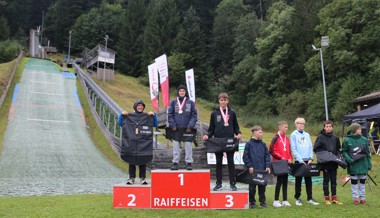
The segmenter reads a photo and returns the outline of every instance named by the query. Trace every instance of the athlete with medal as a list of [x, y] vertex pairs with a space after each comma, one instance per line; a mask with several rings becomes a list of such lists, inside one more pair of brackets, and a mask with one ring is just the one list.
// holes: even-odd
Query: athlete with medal
[[[219, 107], [214, 110], [211, 115], [209, 129], [208, 134], [203, 136], [203, 140], [207, 140], [212, 137], [219, 138], [235, 138], [239, 141], [242, 137], [241, 133], [237, 119], [236, 114], [232, 109], [228, 107], [229, 97], [227, 93], [220, 93], [218, 98], [219, 100]], [[227, 157], [229, 177], [230, 183], [230, 189], [233, 191], [237, 191], [236, 184], [234, 158], [235, 151], [226, 152]], [[216, 159], [216, 185], [213, 189], [214, 191], [218, 191], [222, 189], [222, 170], [223, 152], [215, 153]]]
[[197, 113], [194, 102], [189, 99], [186, 86], [180, 85], [177, 89], [177, 95], [176, 99], [172, 101], [168, 110], [168, 116], [169, 130], [171, 131], [173, 138], [173, 157], [171, 170], [179, 170], [180, 152], [180, 143], [183, 142], [185, 150], [185, 165], [187, 170], [192, 170], [192, 165], [193, 161], [192, 154], [192, 140], [188, 138], [184, 139], [183, 137], [184, 133], [191, 134], [192, 133], [197, 121]]
[[[286, 160], [289, 165], [292, 161], [292, 156], [290, 150], [290, 142], [286, 135], [288, 129], [288, 125], [286, 121], [280, 121], [278, 124], [278, 131], [273, 138], [269, 147], [269, 151], [272, 156], [272, 161], [274, 162], [282, 160]], [[288, 176], [288, 174], [285, 175], [277, 176], [277, 180], [275, 190], [275, 194], [273, 206], [276, 207], [291, 206], [287, 199]], [[281, 187], [282, 185], [283, 202], [279, 201], [279, 197]]]

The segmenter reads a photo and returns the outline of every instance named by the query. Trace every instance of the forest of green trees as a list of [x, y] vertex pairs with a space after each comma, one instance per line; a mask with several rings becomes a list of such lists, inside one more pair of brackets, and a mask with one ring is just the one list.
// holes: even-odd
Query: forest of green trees
[[319, 52], [313, 50], [311, 44], [320, 47], [321, 36], [329, 36], [329, 47], [323, 49], [328, 104], [331, 118], [335, 120], [341, 120], [342, 116], [354, 110], [352, 100], [361, 95], [376, 91], [380, 80], [380, 0], [182, 0], [11, 0], [0, 0], [0, 62], [14, 58], [14, 51], [8, 49], [21, 47], [28, 48], [28, 30], [42, 25], [42, 44], [46, 45], [48, 41], [62, 53], [67, 53], [69, 32], [72, 31], [71, 50], [73, 56], [79, 56], [85, 47], [92, 48], [98, 44], [105, 44], [104, 35], [109, 35], [108, 47], [117, 52], [116, 65], [118, 71], [129, 76], [139, 77], [142, 83], [147, 83], [147, 65], [163, 53], [168, 54], [170, 85], [174, 87], [184, 82], [184, 71], [193, 67], [196, 75], [196, 90], [198, 97], [214, 101], [218, 92], [226, 91], [231, 95], [230, 103], [242, 113], [258, 116], [280, 116], [293, 119], [297, 116], [302, 115], [311, 120], [323, 120], [325, 116], [320, 57]]

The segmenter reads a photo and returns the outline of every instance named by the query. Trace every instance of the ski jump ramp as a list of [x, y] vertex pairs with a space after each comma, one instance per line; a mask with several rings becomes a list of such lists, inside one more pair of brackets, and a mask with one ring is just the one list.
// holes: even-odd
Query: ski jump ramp
[[61, 72], [52, 62], [36, 59], [31, 59], [25, 64], [20, 83], [16, 85], [12, 100], [12, 104], [9, 114], [9, 122], [5, 132], [3, 150], [0, 157], [0, 196], [23, 196], [46, 195], [79, 194], [106, 193], [112, 193], [113, 185], [125, 181], [128, 176], [105, 158], [97, 149], [91, 139], [86, 127], [82, 108], [77, 95], [75, 75], [67, 72]]

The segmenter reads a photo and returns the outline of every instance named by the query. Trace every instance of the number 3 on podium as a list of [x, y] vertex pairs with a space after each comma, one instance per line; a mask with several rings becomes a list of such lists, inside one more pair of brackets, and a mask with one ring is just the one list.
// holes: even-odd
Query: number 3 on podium
[[232, 195], [227, 195], [225, 196], [226, 198], [227, 204], [225, 204], [225, 207], [233, 207], [234, 206], [233, 197]]

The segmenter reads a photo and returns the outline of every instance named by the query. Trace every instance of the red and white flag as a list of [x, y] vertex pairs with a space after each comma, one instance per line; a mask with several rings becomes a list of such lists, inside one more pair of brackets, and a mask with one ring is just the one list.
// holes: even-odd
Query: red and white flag
[[160, 77], [160, 82], [162, 93], [163, 99], [163, 103], [165, 107], [170, 107], [169, 85], [168, 71], [167, 58], [165, 54], [155, 59], [156, 65], [157, 63], [158, 70]]
[[189, 96], [190, 100], [192, 100], [195, 104], [195, 88], [194, 73], [193, 69], [192, 69], [185, 71], [186, 81]]
[[158, 104], [159, 86], [159, 82], [157, 65], [158, 64], [154, 63], [148, 66], [149, 81], [150, 87], [150, 95], [152, 104], [156, 112], [158, 109]]

